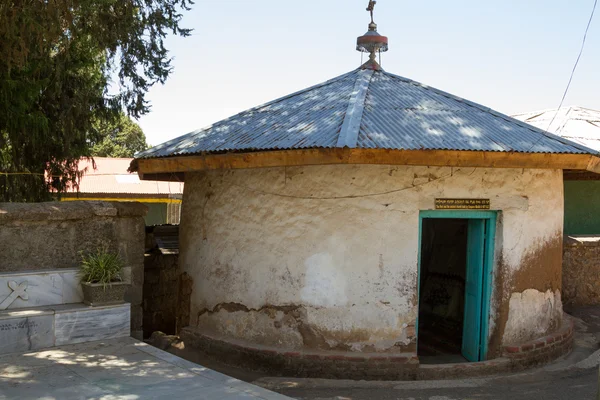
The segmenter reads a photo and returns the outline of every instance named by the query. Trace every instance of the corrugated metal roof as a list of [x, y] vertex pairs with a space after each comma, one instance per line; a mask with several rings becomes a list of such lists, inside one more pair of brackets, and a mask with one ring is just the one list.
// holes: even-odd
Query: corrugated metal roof
[[151, 158], [231, 151], [244, 152], [265, 150], [339, 147], [411, 150], [460, 150], [539, 153], [596, 153], [580, 144], [564, 139], [482, 106], [408, 79], [382, 71], [364, 70], [359, 69], [326, 82], [241, 113], [208, 127], [177, 138], [136, 155], [136, 158]]
[[[133, 194], [151, 198], [156, 195], [181, 195], [183, 192], [183, 183], [174, 182], [152, 181], [144, 181], [140, 180], [138, 174], [126, 172], [133, 158], [113, 158], [93, 157], [96, 164], [96, 169], [94, 169], [91, 161], [82, 159], [79, 163], [79, 171], [85, 171], [79, 183], [79, 193], [84, 194]], [[77, 193], [77, 189], [71, 188], [66, 192], [71, 193]]]
[[557, 109], [531, 112], [515, 115], [514, 117], [537, 127], [548, 131], [567, 139], [598, 151], [600, 151], [600, 111], [576, 106], [571, 106], [567, 107], [563, 107], [557, 111]]

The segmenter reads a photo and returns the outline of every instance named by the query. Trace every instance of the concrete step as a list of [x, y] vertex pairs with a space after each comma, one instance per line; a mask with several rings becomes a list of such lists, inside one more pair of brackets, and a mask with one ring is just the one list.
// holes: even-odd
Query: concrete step
[[91, 307], [82, 303], [24, 308], [0, 311], [0, 354], [37, 350], [55, 346], [87, 342], [130, 336], [130, 304], [126, 303], [97, 307]]

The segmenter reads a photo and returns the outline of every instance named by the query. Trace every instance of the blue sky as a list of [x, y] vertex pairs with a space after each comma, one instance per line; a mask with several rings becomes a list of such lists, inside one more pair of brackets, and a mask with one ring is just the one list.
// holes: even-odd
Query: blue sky
[[[361, 55], [354, 50], [356, 38], [366, 32], [369, 17], [366, 11], [368, 0], [259, 0], [197, 0], [192, 10], [185, 14], [183, 25], [194, 29], [193, 36], [186, 38], [168, 37], [167, 44], [173, 58], [174, 72], [166, 83], [152, 88], [148, 96], [153, 110], [138, 121], [146, 134], [149, 143], [155, 145], [202, 127], [244, 110], [345, 73], [360, 66]], [[594, 0], [509, 0], [499, 1], [453, 0], [410, 1], [400, 0], [378, 0], [375, 17], [380, 33], [390, 38], [390, 51], [384, 54], [382, 63], [385, 70], [438, 88], [508, 114], [558, 107], [577, 55]], [[587, 44], [565, 104], [600, 109], [600, 8], [588, 33]]]

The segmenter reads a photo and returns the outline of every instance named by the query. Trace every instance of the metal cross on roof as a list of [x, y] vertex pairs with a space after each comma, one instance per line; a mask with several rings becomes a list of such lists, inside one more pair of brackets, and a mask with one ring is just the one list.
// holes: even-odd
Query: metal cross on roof
[[369, 3], [368, 8], [367, 6], [367, 11], [369, 11], [371, 16], [371, 23], [374, 23], [374, 8], [377, 2], [378, 1], [372, 0], [370, 0]]

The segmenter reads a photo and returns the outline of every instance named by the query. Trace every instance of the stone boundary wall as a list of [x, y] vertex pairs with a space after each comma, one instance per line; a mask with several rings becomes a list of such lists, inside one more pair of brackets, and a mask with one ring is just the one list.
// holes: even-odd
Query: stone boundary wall
[[564, 314], [563, 319], [563, 323], [560, 329], [554, 333], [544, 337], [518, 345], [505, 347], [505, 356], [509, 358], [515, 366], [515, 369], [524, 368], [542, 364], [552, 361], [570, 352], [573, 346], [574, 322], [570, 316]]
[[99, 202], [76, 201], [72, 202], [22, 203], [0, 203], [0, 272], [44, 271], [78, 267], [81, 259], [80, 252], [91, 252], [104, 244], [108, 246], [109, 250], [119, 252], [123, 258], [127, 266], [131, 268], [131, 286], [125, 300], [131, 303], [131, 326], [132, 336], [142, 339], [142, 296], [145, 228], [144, 217], [147, 212], [147, 207], [139, 203]]
[[563, 250], [563, 291], [562, 295], [563, 303], [568, 306], [575, 305], [573, 306], [593, 305], [600, 304], [600, 235], [596, 236], [565, 236]]

